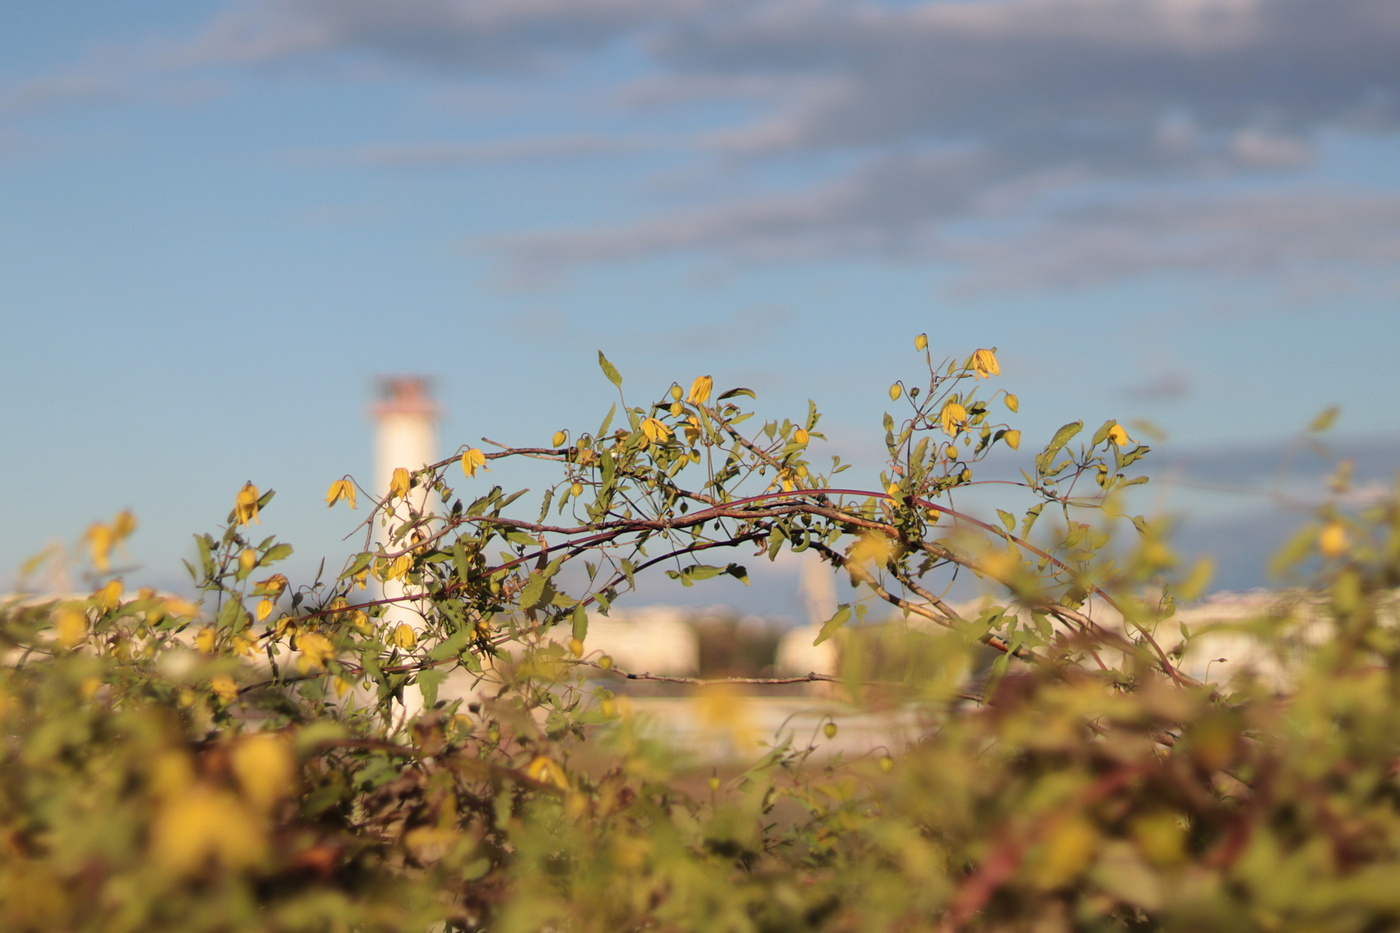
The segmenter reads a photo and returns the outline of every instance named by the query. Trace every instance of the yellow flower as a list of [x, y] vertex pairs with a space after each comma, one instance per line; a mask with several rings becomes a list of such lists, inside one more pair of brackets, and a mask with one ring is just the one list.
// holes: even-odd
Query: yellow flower
[[809, 442], [810, 436], [808, 431], [802, 428], [798, 428], [793, 435], [794, 442], [805, 445]]
[[670, 439], [672, 435], [672, 430], [658, 419], [650, 417], [642, 421], [640, 428], [648, 442], [663, 442]]
[[958, 429], [967, 419], [967, 412], [964, 406], [956, 402], [950, 400], [943, 407], [940, 413], [940, 423], [943, 431], [951, 437], [956, 436]]
[[926, 349], [928, 342], [926, 334], [920, 334], [915, 339], [914, 346], [915, 344], [916, 351], [922, 351]]
[[114, 535], [117, 540], [124, 539], [134, 532], [137, 522], [133, 514], [128, 510], [124, 510], [115, 517], [112, 529]]
[[255, 611], [255, 617], [258, 622], [263, 622], [272, 612], [275, 604], [271, 598], [263, 598], [259, 603]]
[[216, 632], [212, 627], [204, 627], [196, 634], [195, 641], [195, 646], [201, 653], [208, 654], [212, 654], [215, 648]]
[[210, 686], [215, 695], [226, 705], [235, 702], [238, 697], [238, 687], [236, 681], [229, 675], [224, 674], [214, 676], [210, 681]]
[[1124, 446], [1132, 442], [1125, 429], [1120, 425], [1115, 423], [1108, 433], [1107, 440], [1117, 446]]
[[231, 755], [232, 769], [245, 798], [261, 812], [268, 812], [276, 803], [294, 793], [297, 775], [297, 763], [289, 743], [281, 734], [260, 733], [241, 738], [233, 747]]
[[903, 390], [901, 385], [898, 383], [890, 385], [889, 392], [889, 396], [892, 401], [898, 400], [902, 394]]
[[552, 446], [557, 448], [563, 446], [567, 439], [567, 432], [560, 430], [555, 432], [552, 438]]
[[74, 647], [82, 641], [87, 635], [87, 621], [86, 614], [77, 608], [66, 607], [59, 610], [55, 615], [55, 631], [58, 644], [65, 649]]
[[1019, 400], [1017, 396], [1008, 392], [1004, 398], [1004, 402], [1007, 408], [1014, 413], [1019, 411]]
[[687, 419], [685, 426], [686, 444], [693, 444], [700, 438], [701, 430], [699, 419], [693, 415]]
[[540, 783], [550, 784], [562, 789], [567, 790], [569, 786], [567, 776], [562, 767], [548, 756], [538, 755], [530, 762], [526, 769], [527, 776]]
[[99, 607], [104, 611], [113, 611], [118, 608], [124, 587], [120, 580], [109, 580], [96, 594]]
[[474, 477], [478, 469], [490, 470], [485, 466], [486, 460], [484, 453], [476, 448], [469, 448], [461, 455], [461, 465], [465, 475], [469, 477]]
[[1322, 529], [1319, 535], [1319, 548], [1322, 554], [1329, 558], [1335, 558], [1344, 554], [1347, 550], [1350, 543], [1348, 534], [1343, 524], [1337, 521], [1332, 521]]
[[260, 581], [255, 581], [255, 586], [260, 594], [275, 596], [284, 591], [288, 584], [288, 578], [280, 572]]
[[986, 378], [992, 375], [999, 375], [1000, 371], [998, 362], [996, 358], [994, 349], [977, 349], [973, 355], [972, 364], [977, 378]]
[[313, 632], [308, 632], [296, 637], [296, 649], [301, 652], [302, 658], [310, 668], [323, 668], [327, 662], [335, 656], [335, 649], [333, 643], [323, 635]]
[[1022, 433], [1018, 430], [1010, 429], [1004, 432], [1003, 437], [1004, 442], [1014, 450], [1018, 449]]
[[354, 486], [348, 479], [343, 478], [332, 483], [329, 488], [326, 497], [326, 502], [328, 507], [332, 506], [342, 500], [346, 500], [352, 509], [356, 509], [356, 492]]
[[417, 642], [417, 634], [409, 624], [405, 623], [400, 623], [395, 629], [391, 636], [392, 643], [401, 649], [408, 650], [416, 646]]
[[712, 376], [704, 375], [696, 378], [691, 385], [687, 400], [693, 404], [705, 404], [709, 400], [713, 386]]
[[254, 818], [235, 795], [200, 782], [164, 804], [152, 823], [149, 846], [152, 863], [162, 873], [176, 877], [200, 873], [211, 859], [221, 868], [238, 869], [248, 868], [261, 862], [269, 853], [264, 821]]
[[411, 483], [409, 472], [403, 467], [397, 467], [392, 472], [389, 491], [389, 498], [402, 498], [408, 495]]
[[244, 525], [251, 523], [261, 524], [258, 514], [260, 494], [258, 488], [248, 481], [237, 494], [235, 506], [235, 517], [237, 524]]
[[85, 534], [85, 538], [89, 543], [93, 565], [102, 573], [107, 572], [110, 562], [110, 554], [115, 538], [111, 528], [101, 523], [93, 523]]
[[193, 618], [198, 615], [199, 607], [192, 603], [179, 597], [167, 596], [162, 601], [166, 612], [173, 616], [184, 618]]
[[258, 561], [258, 555], [256, 551], [251, 548], [245, 548], [240, 553], [238, 559], [239, 568], [243, 576], [245, 576], [257, 567]]

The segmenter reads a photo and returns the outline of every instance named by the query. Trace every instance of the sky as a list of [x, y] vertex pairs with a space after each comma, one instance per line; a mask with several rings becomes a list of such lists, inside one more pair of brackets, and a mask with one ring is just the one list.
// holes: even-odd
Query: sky
[[[766, 417], [800, 416], [815, 399], [833, 450], [874, 476], [891, 381], [918, 376], [913, 336], [926, 332], [936, 358], [996, 346], [1005, 389], [1019, 394], [1026, 461], [1064, 421], [1118, 419], [1152, 440], [1150, 508], [1181, 517], [1182, 546], [1218, 554], [1217, 589], [1265, 585], [1263, 558], [1322, 495], [1333, 458], [1355, 460], [1359, 502], [1391, 484], [1400, 461], [1400, 313], [1400, 3], [1395, 0], [629, 0], [72, 0], [0, 6], [0, 512], [0, 586], [14, 586], [23, 560], [55, 542], [72, 548], [90, 523], [131, 508], [141, 524], [128, 549], [132, 579], [179, 590], [191, 534], [217, 528], [245, 480], [279, 491], [263, 522], [295, 547], [294, 574], [340, 564], [356, 519], [323, 506], [326, 485], [346, 473], [369, 479], [375, 375], [418, 372], [435, 378], [444, 455], [484, 437], [525, 446], [596, 425], [616, 396], [596, 365], [600, 348], [619, 367], [632, 404], [708, 372], [719, 387], [751, 386]], [[1321, 409], [1341, 406], [1326, 458], [1299, 454], [1298, 436]], [[781, 613], [796, 600], [777, 577], [769, 593], [717, 594]], [[510, 487], [527, 481], [501, 469], [490, 479]]]

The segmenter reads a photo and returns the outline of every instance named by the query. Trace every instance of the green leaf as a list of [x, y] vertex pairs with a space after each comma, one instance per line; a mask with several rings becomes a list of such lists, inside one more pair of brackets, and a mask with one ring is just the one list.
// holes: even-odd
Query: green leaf
[[1006, 511], [1000, 509], [996, 509], [997, 514], [1001, 521], [1007, 532], [1011, 532], [1015, 530], [1016, 522], [1014, 515]]
[[423, 696], [425, 708], [431, 708], [436, 705], [440, 686], [447, 679], [447, 671], [439, 669], [432, 668], [419, 671], [416, 680]]
[[615, 386], [620, 388], [622, 382], [622, 378], [618, 371], [605, 356], [600, 349], [598, 355], [599, 364], [604, 374]]
[[1331, 406], [1318, 414], [1309, 424], [1307, 430], [1313, 433], [1318, 433], [1327, 431], [1334, 422], [1340, 411], [1339, 406]]
[[535, 607], [543, 600], [549, 580], [549, 574], [539, 571], [534, 571], [530, 575], [526, 584], [521, 591], [518, 604], [521, 609], [529, 609]]
[[1083, 429], [1083, 421], [1076, 421], [1062, 426], [1055, 434], [1046, 449], [1047, 453], [1052, 454], [1062, 448]]
[[835, 614], [821, 626], [818, 636], [813, 642], [814, 646], [819, 645], [826, 641], [848, 622], [851, 616], [851, 608], [849, 604], [841, 604]]
[[274, 546], [267, 550], [261, 559], [260, 564], [268, 564], [289, 557], [293, 552], [293, 548], [290, 544], [282, 543]]
[[729, 390], [718, 396], [717, 400], [721, 401], [740, 396], [745, 396], [756, 399], [756, 395], [754, 391], [748, 388], [741, 387]]
[[586, 639], [588, 627], [588, 617], [586, 612], [582, 603], [576, 605], [573, 611], [571, 623], [572, 635], [582, 641]]

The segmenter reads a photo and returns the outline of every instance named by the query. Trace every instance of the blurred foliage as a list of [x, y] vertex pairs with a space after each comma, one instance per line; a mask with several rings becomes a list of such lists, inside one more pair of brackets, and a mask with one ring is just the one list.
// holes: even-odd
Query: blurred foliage
[[[726, 930], [1383, 930], [1400, 926], [1399, 665], [1392, 593], [1400, 575], [1400, 511], [1393, 496], [1358, 514], [1330, 505], [1279, 556], [1315, 575], [1300, 602], [1320, 631], [1278, 691], [1245, 674], [1215, 685], [1186, 678], [1158, 636], [1210, 637], [1173, 621], [1175, 602], [1200, 592], [1202, 572], [1180, 566], [1154, 524], [1121, 511], [1134, 466], [1148, 451], [1113, 421], [1087, 436], [1077, 421], [1059, 430], [1014, 484], [1032, 505], [973, 517], [952, 504], [994, 446], [1020, 447], [1015, 396], [978, 391], [1000, 369], [993, 350], [936, 365], [919, 337], [928, 377], [889, 390], [901, 413], [884, 418], [888, 467], [871, 488], [844, 486], [810, 459], [819, 413], [745, 429], [744, 388], [716, 394], [709, 376], [671, 386], [650, 404], [628, 405], [618, 371], [599, 355], [620, 400], [597, 430], [535, 447], [464, 448], [450, 460], [397, 474], [387, 497], [337, 479], [327, 504], [371, 503], [365, 545], [334, 578], [295, 585], [274, 568], [292, 549], [254, 532], [273, 495], [245, 484], [220, 532], [198, 535], [191, 569], [201, 602], [126, 587], [110, 559], [136, 525], [126, 513], [89, 530], [90, 592], [70, 597], [8, 600], [0, 620], [0, 930], [27, 931]], [[629, 701], [587, 680], [612, 662], [588, 647], [588, 617], [627, 596], [638, 574], [665, 572], [687, 587], [719, 575], [748, 579], [736, 554], [771, 560], [784, 550], [815, 552], [859, 586], [821, 631], [828, 639], [878, 604], [898, 610], [903, 626], [840, 634], [855, 662], [834, 686], [852, 701], [918, 704], [930, 726], [914, 745], [849, 758], [829, 751], [836, 721], [811, 738], [751, 735], [736, 687], [710, 684], [696, 701], [704, 717], [732, 731], [745, 758], [723, 768], [689, 768], [647, 731]], [[559, 478], [533, 503], [488, 484], [491, 470], [510, 457], [552, 462]], [[942, 598], [957, 574], [976, 574], [1000, 595], [972, 619]], [[1266, 653], [1274, 633], [1264, 624], [1250, 630]], [[373, 599], [369, 577], [388, 582], [390, 597]]]

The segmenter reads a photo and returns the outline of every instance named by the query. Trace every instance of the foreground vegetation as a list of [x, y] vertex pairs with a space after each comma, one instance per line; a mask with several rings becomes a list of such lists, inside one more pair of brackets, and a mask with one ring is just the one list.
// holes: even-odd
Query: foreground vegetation
[[[1384, 930], [1400, 925], [1399, 639], [1383, 610], [1400, 574], [1400, 511], [1393, 497], [1358, 516], [1327, 508], [1287, 546], [1281, 560], [1308, 569], [1329, 636], [1294, 669], [1283, 697], [1246, 678], [1208, 685], [1186, 677], [1157, 634], [1179, 635], [1172, 608], [1203, 582], [1177, 563], [1152, 523], [1119, 511], [1146, 449], [1114, 421], [1087, 435], [1071, 422], [1032, 456], [1014, 492], [1033, 497], [1018, 513], [965, 514], [954, 506], [990, 451], [1020, 448], [1015, 396], [984, 390], [999, 369], [992, 350], [937, 365], [918, 338], [928, 377], [893, 385], [884, 425], [889, 462], [877, 483], [846, 482], [840, 462], [821, 469], [808, 453], [821, 436], [817, 411], [752, 427], [743, 388], [717, 394], [706, 376], [641, 405], [627, 402], [619, 373], [599, 354], [620, 401], [595, 432], [558, 432], [547, 446], [461, 450], [452, 460], [398, 475], [382, 502], [347, 478], [331, 484], [331, 506], [367, 499], [390, 544], [353, 555], [335, 578], [295, 584], [275, 570], [291, 547], [255, 533], [273, 494], [246, 485], [220, 533], [197, 536], [197, 606], [109, 575], [111, 553], [134, 526], [128, 515], [90, 530], [91, 596], [8, 605], [0, 626], [0, 930], [13, 931], [739, 930]], [[641, 728], [627, 703], [588, 679], [612, 661], [588, 649], [588, 616], [625, 599], [639, 575], [667, 573], [681, 586], [748, 572], [738, 560], [770, 560], [785, 550], [814, 552], [858, 585], [821, 632], [824, 639], [881, 605], [911, 620], [911, 664], [879, 664], [931, 717], [919, 743], [850, 760], [820, 754], [823, 735], [758, 744], [741, 768], [699, 775]], [[490, 485], [490, 469], [518, 457], [553, 463], [557, 480], [534, 502]], [[977, 575], [1002, 597], [975, 618], [962, 617], [941, 597], [952, 577]], [[742, 731], [742, 701], [719, 684], [698, 700], [718, 727]], [[413, 621], [387, 621], [370, 579], [402, 583]], [[1264, 648], [1284, 646], [1291, 633], [1284, 616], [1253, 627]], [[969, 681], [974, 657], [991, 649], [998, 658], [982, 681]], [[858, 702], [868, 688], [857, 671], [837, 685]], [[468, 705], [445, 688], [466, 676], [477, 685]]]

